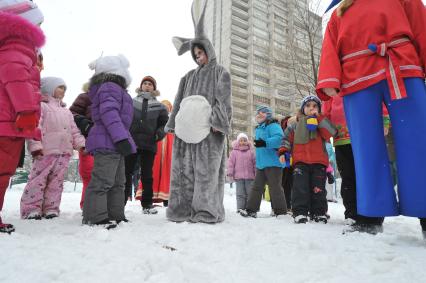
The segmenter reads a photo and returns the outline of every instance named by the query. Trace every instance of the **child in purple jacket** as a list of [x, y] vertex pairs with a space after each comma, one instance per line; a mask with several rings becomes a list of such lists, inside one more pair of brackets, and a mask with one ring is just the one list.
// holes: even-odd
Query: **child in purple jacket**
[[126, 90], [131, 81], [128, 70], [129, 62], [123, 55], [101, 57], [88, 66], [96, 72], [90, 81], [88, 94], [91, 101], [91, 111], [94, 124], [89, 133], [86, 143], [86, 150], [94, 155], [94, 166], [89, 184], [86, 190], [85, 199], [83, 206], [83, 224], [94, 225], [105, 225], [107, 229], [113, 228], [121, 221], [126, 221], [124, 213], [124, 200], [125, 172], [124, 157], [136, 152], [136, 147], [129, 130], [133, 117], [133, 104], [132, 99]]
[[237, 140], [232, 142], [233, 149], [228, 160], [228, 164], [227, 175], [236, 181], [236, 189], [237, 211], [245, 210], [248, 198], [255, 176], [256, 167], [255, 160], [255, 154], [246, 134], [241, 133], [237, 136]]

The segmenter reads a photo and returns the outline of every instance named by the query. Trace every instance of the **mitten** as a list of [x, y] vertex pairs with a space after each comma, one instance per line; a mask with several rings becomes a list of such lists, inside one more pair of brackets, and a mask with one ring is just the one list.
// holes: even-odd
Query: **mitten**
[[31, 152], [32, 157], [35, 158], [41, 157], [43, 156], [43, 152], [40, 148], [40, 150], [38, 150]]
[[93, 125], [93, 122], [89, 119], [84, 116], [80, 115], [75, 115], [74, 118], [74, 120], [82, 135], [87, 138], [88, 134], [90, 130]]
[[308, 116], [306, 122], [306, 126], [309, 131], [316, 131], [318, 126], [318, 121], [316, 116]]
[[18, 115], [16, 119], [15, 126], [19, 131], [32, 131], [37, 127], [38, 123], [36, 112], [20, 112], [22, 113], [18, 113]]
[[158, 141], [162, 140], [165, 136], [166, 134], [164, 128], [160, 128], [158, 129], [157, 130], [155, 136], [155, 140]]
[[124, 156], [128, 156], [128, 155], [132, 154], [132, 147], [128, 139], [125, 139], [120, 141], [116, 143], [115, 144], [116, 148], [118, 152], [119, 153]]
[[266, 147], [266, 142], [262, 139], [256, 139], [258, 140], [254, 140], [254, 146], [258, 148], [261, 147]]

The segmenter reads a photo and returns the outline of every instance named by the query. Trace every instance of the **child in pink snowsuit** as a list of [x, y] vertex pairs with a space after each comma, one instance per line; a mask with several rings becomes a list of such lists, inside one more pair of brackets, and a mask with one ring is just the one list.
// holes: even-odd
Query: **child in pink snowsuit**
[[21, 200], [21, 217], [24, 219], [41, 219], [42, 216], [48, 219], [59, 216], [59, 209], [63, 187], [64, 175], [68, 168], [69, 161], [74, 149], [79, 150], [83, 150], [85, 146], [85, 139], [81, 134], [74, 121], [72, 113], [67, 109], [62, 101], [66, 90], [65, 82], [61, 78], [51, 77], [46, 77], [41, 80], [41, 90], [43, 97], [41, 105], [41, 112], [40, 125], [42, 136], [42, 141], [28, 140], [28, 148], [34, 160], [28, 183], [25, 188]]

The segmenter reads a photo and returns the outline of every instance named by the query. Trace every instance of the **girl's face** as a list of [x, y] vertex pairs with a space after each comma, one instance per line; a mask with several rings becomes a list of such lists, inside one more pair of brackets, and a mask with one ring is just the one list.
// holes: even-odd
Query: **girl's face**
[[239, 143], [239, 145], [244, 146], [248, 144], [248, 140], [245, 138], [240, 138]]
[[310, 101], [306, 103], [304, 107], [304, 111], [305, 115], [309, 116], [312, 115], [318, 115], [319, 111], [319, 108], [317, 103], [313, 101]]
[[66, 88], [65, 86], [60, 86], [56, 88], [53, 95], [54, 98], [61, 100], [63, 99], [65, 94]]
[[153, 92], [154, 90], [154, 86], [151, 81], [146, 80], [146, 81], [143, 82], [142, 87], [142, 91], [145, 92]]
[[208, 58], [205, 52], [201, 49], [197, 47], [194, 48], [194, 53], [196, 60], [199, 65], [206, 65], [208, 62]]
[[259, 124], [263, 123], [266, 119], [267, 118], [267, 114], [262, 112], [257, 112], [256, 116], [255, 117], [257, 123]]

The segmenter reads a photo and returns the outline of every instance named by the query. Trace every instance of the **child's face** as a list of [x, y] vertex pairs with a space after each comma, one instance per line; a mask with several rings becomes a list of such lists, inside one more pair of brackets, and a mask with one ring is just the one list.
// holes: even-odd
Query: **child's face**
[[256, 122], [260, 124], [266, 120], [267, 116], [267, 114], [262, 112], [257, 112], [255, 119], [256, 119]]
[[63, 99], [65, 94], [66, 88], [65, 86], [60, 86], [56, 88], [54, 92], [53, 97], [61, 100]]
[[154, 91], [154, 86], [151, 81], [146, 80], [146, 81], [143, 82], [142, 87], [142, 91], [145, 92], [150, 92]]
[[239, 143], [242, 147], [243, 146], [248, 144], [248, 140], [245, 138], [240, 138]]
[[196, 60], [199, 65], [206, 65], [208, 62], [208, 58], [205, 52], [201, 49], [197, 47], [194, 48], [194, 53]]
[[310, 101], [306, 103], [304, 107], [304, 111], [305, 115], [309, 116], [312, 115], [318, 115], [319, 111], [319, 108], [317, 103], [313, 101]]

